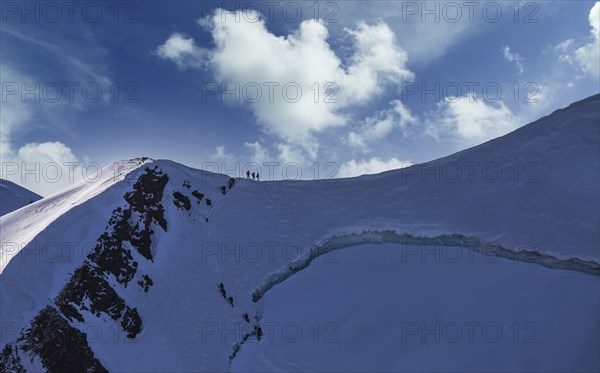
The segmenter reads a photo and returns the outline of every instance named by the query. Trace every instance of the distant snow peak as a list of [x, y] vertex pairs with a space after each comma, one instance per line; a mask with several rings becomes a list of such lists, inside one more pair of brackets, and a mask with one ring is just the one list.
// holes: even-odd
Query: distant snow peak
[[0, 216], [7, 214], [18, 209], [41, 199], [41, 196], [8, 180], [0, 179]]

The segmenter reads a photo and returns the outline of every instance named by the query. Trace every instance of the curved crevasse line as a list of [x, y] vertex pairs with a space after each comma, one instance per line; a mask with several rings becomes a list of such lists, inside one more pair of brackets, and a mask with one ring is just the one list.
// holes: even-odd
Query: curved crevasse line
[[506, 248], [498, 244], [490, 243], [480, 238], [472, 236], [467, 236], [460, 234], [446, 234], [433, 237], [414, 236], [406, 233], [401, 234], [390, 230], [383, 231], [367, 231], [331, 237], [322, 244], [313, 246], [309, 251], [296, 261], [290, 263], [281, 270], [266, 277], [263, 281], [252, 293], [252, 300], [256, 303], [272, 288], [308, 266], [316, 258], [332, 251], [349, 247], [370, 243], [380, 244], [387, 243], [392, 243], [410, 246], [423, 246], [430, 245], [460, 247], [466, 247], [487, 256], [538, 264], [548, 268], [571, 270], [594, 275], [600, 275], [600, 264], [595, 262], [582, 260], [577, 258], [561, 259], [534, 251], [525, 250], [517, 251]]

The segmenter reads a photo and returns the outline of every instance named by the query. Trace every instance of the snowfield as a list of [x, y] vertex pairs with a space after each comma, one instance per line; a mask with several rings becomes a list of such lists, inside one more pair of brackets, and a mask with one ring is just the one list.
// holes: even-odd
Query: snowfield
[[598, 333], [591, 333], [591, 326], [598, 326], [598, 316], [600, 284], [597, 277], [575, 272], [554, 270], [499, 258], [494, 259], [472, 252], [467, 248], [421, 247], [428, 254], [422, 257], [409, 246], [390, 244], [366, 244], [340, 250], [337, 254], [317, 262], [267, 293], [257, 304], [265, 335], [260, 343], [254, 339], [246, 343], [232, 364], [232, 371], [280, 372], [285, 371], [376, 372], [521, 372], [525, 371], [556, 372], [598, 372]]
[[[199, 371], [597, 371], [600, 367], [599, 298], [600, 270], [600, 94], [574, 104], [500, 138], [436, 161], [375, 175], [333, 180], [260, 182], [197, 170], [166, 160], [130, 160], [117, 176], [110, 172], [96, 183], [84, 183], [1, 217], [2, 263], [0, 278], [0, 310], [3, 321], [0, 369], [57, 372], [66, 370], [170, 372]], [[272, 325], [287, 326], [284, 334]]]

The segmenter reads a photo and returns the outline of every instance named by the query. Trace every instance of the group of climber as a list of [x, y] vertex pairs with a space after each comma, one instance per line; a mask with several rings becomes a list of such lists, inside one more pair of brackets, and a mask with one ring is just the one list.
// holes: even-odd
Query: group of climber
[[247, 178], [250, 178], [250, 175], [254, 181], [255, 180], [259, 181], [260, 179], [260, 174], [258, 172], [254, 172], [250, 173], [249, 169], [246, 173]]

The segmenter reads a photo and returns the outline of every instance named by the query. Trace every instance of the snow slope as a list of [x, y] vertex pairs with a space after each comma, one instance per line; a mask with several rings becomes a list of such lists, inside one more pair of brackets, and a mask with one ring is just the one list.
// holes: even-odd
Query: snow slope
[[6, 214], [38, 200], [42, 198], [42, 197], [31, 191], [7, 180], [0, 179], [0, 216]]
[[[51, 223], [73, 208], [104, 192], [114, 184], [120, 182], [130, 172], [148, 162], [148, 158], [141, 158], [117, 162], [112, 165], [102, 169], [98, 174], [90, 176], [88, 180], [83, 180], [71, 187], [30, 204], [23, 208], [0, 217], [0, 225], [2, 229], [2, 257], [0, 263], [0, 274], [15, 253], [27, 245]], [[125, 188], [126, 184], [120, 187]]]
[[[468, 255], [468, 248], [422, 247], [431, 253], [423, 258], [407, 246], [391, 244], [377, 245], [367, 244], [340, 250], [335, 256], [315, 263], [271, 291], [257, 304], [265, 334], [261, 343], [251, 340], [241, 349], [232, 366], [232, 371], [278, 372], [303, 370], [326, 372], [499, 372], [591, 372], [600, 370], [598, 358], [599, 335], [591, 330], [595, 325], [597, 332], [600, 284], [597, 276], [559, 270], [548, 270], [542, 267], [504, 259], [490, 261], [481, 255]], [[431, 254], [441, 249], [446, 251], [446, 261]]]
[[[91, 370], [160, 372], [164, 371], [325, 370], [435, 370], [445, 366], [474, 371], [489, 370], [544, 371], [552, 363], [575, 370], [598, 367], [600, 344], [597, 300], [599, 265], [599, 170], [600, 98], [598, 94], [493, 141], [430, 163], [381, 174], [336, 180], [257, 182], [196, 170], [165, 160], [139, 163], [120, 181], [112, 179], [94, 186], [80, 186], [7, 215], [1, 218], [3, 270], [0, 276], [0, 310], [3, 321], [1, 363], [21, 364], [29, 371]], [[407, 356], [386, 345], [392, 337], [382, 328], [370, 333], [364, 327], [380, 320], [395, 325], [405, 317], [414, 322], [478, 321], [534, 323], [550, 338], [532, 348], [502, 341], [495, 355], [489, 344], [460, 345], [450, 355], [442, 345], [423, 343], [399, 345]], [[267, 323], [280, 320], [290, 313], [296, 323], [330, 321], [348, 336], [329, 347], [312, 344], [268, 343]], [[408, 249], [412, 255], [438, 258], [439, 267], [408, 263], [399, 272], [390, 265]], [[467, 255], [483, 255], [485, 263], [457, 264], [443, 254], [451, 249]], [[314, 263], [336, 255], [343, 259], [331, 270], [319, 272]], [[362, 346], [365, 354], [355, 354], [370, 365], [344, 365], [343, 358]], [[357, 311], [350, 310], [363, 298], [372, 300]], [[325, 282], [333, 294], [314, 290]], [[484, 358], [464, 359], [469, 354], [482, 354]], [[562, 329], [548, 320], [563, 321]], [[76, 363], [65, 357], [80, 356]], [[4, 243], [22, 242], [16, 247]], [[304, 360], [315, 358], [313, 366]]]

